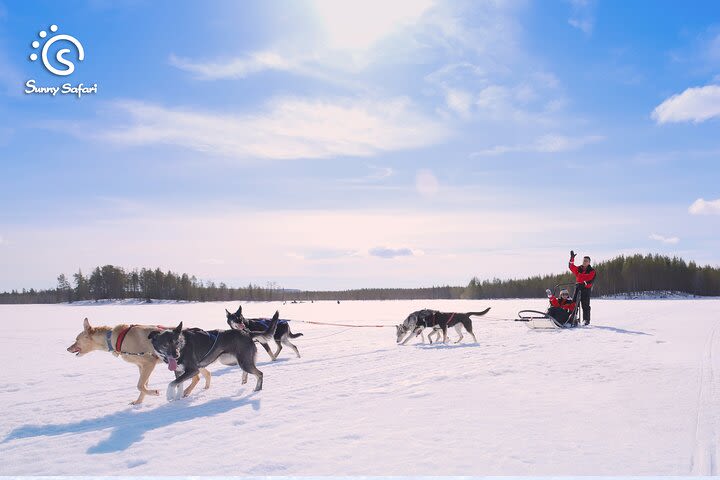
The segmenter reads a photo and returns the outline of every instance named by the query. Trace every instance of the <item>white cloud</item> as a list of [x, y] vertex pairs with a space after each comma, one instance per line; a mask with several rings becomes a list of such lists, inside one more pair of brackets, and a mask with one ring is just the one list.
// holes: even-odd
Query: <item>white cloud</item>
[[199, 79], [212, 80], [223, 78], [242, 78], [266, 70], [291, 71], [300, 69], [301, 65], [274, 52], [255, 52], [244, 58], [237, 58], [224, 61], [204, 62], [198, 62], [172, 54], [169, 59], [170, 64], [180, 69], [195, 74]]
[[383, 167], [372, 165], [367, 165], [367, 168], [371, 170], [371, 173], [362, 177], [355, 179], [353, 179], [349, 182], [354, 183], [361, 183], [378, 182], [392, 177], [395, 173], [392, 167]]
[[[546, 214], [546, 205], [518, 210], [496, 208], [500, 200], [466, 202], [473, 207], [431, 211], [425, 208], [397, 208], [318, 210], [237, 209], [229, 206], [208, 209], [206, 205], [169, 211], [149, 204], [139, 215], [121, 218], [109, 216], [103, 222], [85, 223], [78, 220], [59, 224], [15, 225], [3, 235], [14, 240], [2, 248], [6, 255], [0, 255], [0, 269], [5, 273], [0, 280], [0, 289], [53, 284], [57, 275], [110, 263], [131, 268], [148, 266], [188, 273], [233, 285], [278, 281], [287, 286], [302, 288], [330, 288], [374, 286], [430, 285], [442, 283], [463, 284], [474, 275], [508, 277], [521, 270], [530, 274], [562, 271], [566, 253], [564, 245], [571, 243], [597, 259], [603, 256], [596, 245], [626, 245], [626, 238], [644, 236], [654, 228], [637, 218], [652, 220], [654, 211], [630, 207], [620, 217], [613, 208], [569, 207], [559, 216]], [[388, 270], [386, 260], [370, 253], [380, 247], [395, 250], [409, 249], [414, 254], [403, 256]], [[599, 236], [589, 245], [574, 223], [566, 220], [582, 216], [588, 230], [597, 231]], [[138, 248], [135, 232], [143, 232], [143, 248]], [[57, 244], [64, 245], [63, 255], [57, 255]], [[207, 232], [223, 232], [218, 236]]]
[[313, 100], [286, 98], [273, 101], [260, 113], [237, 115], [197, 111], [129, 101], [115, 104], [115, 108], [130, 115], [130, 123], [111, 126], [98, 134], [97, 138], [125, 145], [135, 146], [157, 144], [172, 145], [237, 158], [284, 159], [311, 158], [325, 158], [341, 156], [370, 156], [381, 152], [416, 148], [441, 142], [450, 134], [443, 125], [417, 111], [408, 99], [363, 100], [353, 99]]
[[571, 0], [571, 16], [568, 20], [568, 24], [575, 28], [580, 30], [587, 35], [591, 35], [593, 31], [595, 22], [592, 2], [588, 0]]
[[352, 1], [324, 0], [314, 0], [310, 4], [319, 19], [325, 42], [331, 49], [366, 50], [387, 36], [406, 27], [414, 25], [434, 3], [428, 0], [396, 0], [389, 2], [382, 0], [365, 0], [361, 2]]
[[701, 198], [695, 201], [688, 209], [690, 214], [695, 215], [720, 215], [720, 199], [712, 200], [707, 201]]
[[375, 247], [368, 251], [369, 255], [380, 258], [390, 259], [394, 258], [403, 257], [413, 256], [414, 254], [413, 250], [409, 248], [405, 247], [398, 248], [380, 247]]
[[284, 71], [335, 82], [339, 81], [331, 72], [336, 70], [353, 72], [363, 69], [388, 52], [387, 45], [379, 45], [394, 38], [394, 44], [405, 44], [412, 35], [400, 35], [403, 31], [415, 29], [422, 24], [421, 19], [433, 6], [433, 0], [397, 0], [390, 2], [379, 0], [369, 0], [361, 2], [352, 2], [332, 0], [312, 0], [307, 2], [306, 15], [299, 17], [301, 36], [281, 36], [285, 40], [258, 51], [235, 57], [215, 60], [193, 60], [172, 54], [169, 59], [170, 64], [178, 68], [195, 74], [199, 79], [212, 80], [227, 78], [242, 78], [267, 70]]
[[579, 137], [571, 137], [560, 135], [545, 135], [538, 138], [530, 144], [509, 146], [505, 145], [500, 145], [484, 150], [472, 153], [471, 156], [475, 156], [498, 155], [507, 153], [522, 152], [555, 153], [576, 150], [590, 144], [596, 143], [604, 140], [604, 136], [595, 135]]
[[422, 169], [417, 172], [415, 183], [417, 192], [423, 196], [430, 197], [436, 195], [439, 190], [439, 182], [431, 170], [426, 169]]
[[699, 123], [714, 117], [720, 116], [720, 86], [716, 85], [707, 85], [709, 86], [689, 88], [679, 94], [674, 95], [666, 100], [656, 107], [652, 113], [652, 119], [661, 124], [672, 122], [686, 122], [690, 121]]
[[473, 101], [472, 96], [469, 92], [459, 89], [448, 89], [446, 92], [446, 104], [449, 109], [463, 116], [468, 116], [470, 113]]
[[586, 34], [589, 35], [592, 33], [594, 25], [593, 21], [589, 19], [570, 18], [568, 21], [569, 25], [582, 31]]
[[649, 237], [651, 240], [655, 240], [665, 244], [678, 244], [680, 240], [679, 238], [674, 236], [672, 237], [667, 237], [657, 234], [653, 233]]

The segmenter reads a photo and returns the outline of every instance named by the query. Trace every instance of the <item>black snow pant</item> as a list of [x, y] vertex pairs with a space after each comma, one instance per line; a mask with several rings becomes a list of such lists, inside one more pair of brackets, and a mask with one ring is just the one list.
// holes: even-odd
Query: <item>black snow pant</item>
[[569, 318], [569, 312], [566, 310], [559, 307], [552, 306], [547, 310], [548, 315], [552, 317], [557, 320], [560, 324], [565, 325]]
[[582, 317], [585, 324], [589, 324], [590, 320], [590, 313], [591, 309], [590, 305], [591, 289], [587, 288], [583, 286], [578, 286], [578, 288], [580, 299], [580, 303], [582, 307]]

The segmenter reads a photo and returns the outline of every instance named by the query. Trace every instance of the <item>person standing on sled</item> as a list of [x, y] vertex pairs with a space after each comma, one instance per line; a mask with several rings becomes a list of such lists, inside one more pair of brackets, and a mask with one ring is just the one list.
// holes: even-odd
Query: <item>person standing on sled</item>
[[575, 296], [572, 300], [576, 300], [578, 295], [580, 296], [580, 301], [582, 308], [582, 314], [584, 325], [590, 324], [590, 303], [591, 291], [596, 274], [596, 272], [590, 264], [591, 260], [589, 256], [583, 257], [583, 263], [580, 267], [575, 266], [574, 261], [576, 254], [571, 250], [570, 254], [569, 269], [575, 276], [577, 284]]
[[575, 309], [576, 303], [570, 299], [570, 295], [568, 290], [564, 289], [560, 291], [560, 297], [559, 299], [555, 297], [550, 289], [547, 289], [546, 292], [552, 306], [547, 311], [548, 315], [556, 319], [559, 323], [563, 325], [567, 324], [571, 314]]

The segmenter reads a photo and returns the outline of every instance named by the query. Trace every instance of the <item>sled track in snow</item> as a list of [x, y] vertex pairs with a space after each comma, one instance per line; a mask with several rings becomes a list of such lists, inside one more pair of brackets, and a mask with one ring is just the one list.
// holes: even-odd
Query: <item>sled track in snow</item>
[[709, 476], [718, 474], [717, 453], [718, 416], [716, 412], [717, 406], [715, 400], [720, 380], [717, 376], [720, 373], [714, 364], [717, 358], [714, 351], [716, 346], [718, 326], [714, 325], [707, 340], [703, 352], [700, 368], [700, 382], [698, 395], [695, 440], [695, 449], [692, 455], [690, 469], [692, 474], [698, 475]]

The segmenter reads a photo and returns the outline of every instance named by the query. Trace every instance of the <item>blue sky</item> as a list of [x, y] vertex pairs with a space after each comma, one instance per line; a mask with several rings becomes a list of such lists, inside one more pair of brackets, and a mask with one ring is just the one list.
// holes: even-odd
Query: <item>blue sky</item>
[[[73, 2], [0, 2], [0, 289], [52, 286], [57, 275], [108, 263], [130, 267], [157, 266], [235, 285], [273, 281], [290, 288], [327, 288], [464, 284], [473, 276], [507, 278], [563, 270], [570, 247], [599, 261], [622, 253], [659, 252], [715, 265], [720, 264], [720, 163], [720, 5], [716, 2], [668, 2], [518, 1], [464, 2], [407, 1], [147, 2], [139, 0]], [[29, 56], [39, 32], [54, 26], [82, 42], [86, 55], [70, 76], [53, 76]], [[23, 93], [28, 79], [39, 85], [98, 84], [98, 93], [77, 98]]]

